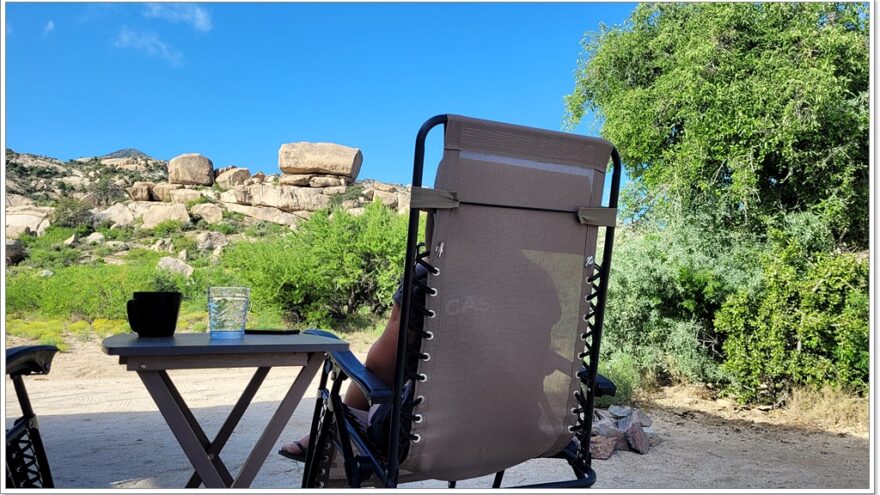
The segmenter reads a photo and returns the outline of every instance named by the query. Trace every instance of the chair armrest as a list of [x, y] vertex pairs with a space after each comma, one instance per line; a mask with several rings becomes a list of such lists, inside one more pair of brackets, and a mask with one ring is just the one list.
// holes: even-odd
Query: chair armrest
[[615, 396], [617, 390], [616, 385], [609, 379], [603, 375], [597, 374], [597, 385], [596, 395], [597, 397], [608, 396]]
[[[615, 396], [617, 389], [615, 384], [611, 380], [600, 374], [596, 374], [596, 386], [595, 397], [611, 396]], [[583, 384], [587, 385], [587, 379], [588, 375], [586, 367], [582, 367], [577, 374], [577, 376]]]
[[35, 345], [10, 348], [6, 350], [6, 374], [12, 376], [38, 374], [45, 374], [49, 373], [54, 356], [58, 351], [57, 347], [49, 345]]
[[[365, 395], [371, 404], [379, 404], [390, 403], [394, 393], [383, 381], [364, 366], [351, 351], [337, 351], [328, 353], [334, 366], [338, 368], [356, 384]], [[316, 329], [307, 329], [303, 333], [331, 338], [339, 340], [338, 337], [327, 331]]]

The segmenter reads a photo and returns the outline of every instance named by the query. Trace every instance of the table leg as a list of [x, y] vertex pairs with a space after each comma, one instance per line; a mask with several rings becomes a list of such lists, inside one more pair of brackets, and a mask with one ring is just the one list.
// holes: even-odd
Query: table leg
[[[269, 372], [270, 368], [266, 367], [259, 367], [253, 376], [214, 439], [207, 448], [207, 453], [210, 458], [215, 461], [219, 461], [219, 454], [226, 443]], [[201, 478], [196, 470], [192, 475], [186, 486], [188, 488], [198, 488], [201, 483]], [[232, 484], [232, 477], [226, 470], [226, 476], [223, 477], [228, 486]]]
[[[175, 402], [179, 407], [190, 427], [193, 431], [212, 463], [218, 471], [226, 486], [230, 486], [233, 480], [231, 475], [219, 455], [219, 450], [212, 452], [210, 448], [211, 443], [207, 436], [178, 391], [166, 371], [159, 371], [159, 374]], [[190, 482], [188, 482], [187, 487], [198, 487], [202, 480], [194, 481], [191, 476]], [[189, 485], [194, 482], [194, 486]]]
[[196, 432], [192, 422], [194, 420], [184, 403], [183, 408], [169, 387], [170, 381], [165, 372], [161, 371], [138, 371], [138, 374], [185, 453], [207, 488], [221, 488], [228, 487], [218, 469], [209, 457], [205, 449], [207, 447]]
[[282, 400], [244, 464], [239, 474], [231, 486], [235, 488], [248, 488], [259, 471], [273, 446], [277, 441], [312, 380], [321, 367], [324, 357], [323, 353], [311, 353], [306, 366], [302, 368], [294, 382]]

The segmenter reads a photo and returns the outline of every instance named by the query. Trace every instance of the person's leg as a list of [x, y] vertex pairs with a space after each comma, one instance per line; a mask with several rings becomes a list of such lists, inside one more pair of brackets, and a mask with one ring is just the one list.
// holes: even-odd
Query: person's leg
[[[368, 352], [364, 363], [367, 368], [387, 384], [393, 383], [396, 364], [396, 354], [401, 312], [398, 304], [394, 302], [390, 317], [383, 332]], [[346, 392], [343, 402], [350, 407], [363, 410], [369, 409], [369, 403], [359, 387], [350, 385]], [[282, 445], [282, 449], [290, 454], [299, 455], [304, 453], [303, 449], [308, 447], [310, 438], [306, 435], [298, 441]]]
[[[391, 386], [394, 379], [396, 363], [396, 357], [400, 320], [400, 306], [395, 302], [392, 307], [391, 314], [383, 332], [367, 353], [365, 361], [365, 367], [382, 380], [386, 385]], [[369, 403], [358, 386], [349, 386], [343, 400], [345, 404], [353, 408], [364, 410], [369, 409]]]

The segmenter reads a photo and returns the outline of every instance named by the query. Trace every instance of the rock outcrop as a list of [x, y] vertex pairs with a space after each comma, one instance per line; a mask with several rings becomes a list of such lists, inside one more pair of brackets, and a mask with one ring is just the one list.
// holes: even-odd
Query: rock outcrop
[[213, 250], [218, 247], [227, 246], [229, 241], [223, 233], [210, 231], [200, 233], [196, 238], [198, 250]]
[[168, 162], [168, 181], [173, 184], [194, 185], [203, 185], [208, 186], [212, 185], [214, 180], [213, 163], [208, 158], [196, 153], [190, 153], [177, 156]]
[[300, 210], [313, 211], [328, 207], [330, 203], [329, 197], [325, 196], [318, 189], [290, 186], [277, 186], [265, 184], [259, 184], [247, 187], [251, 204], [255, 206], [262, 206], [273, 207], [288, 212]]
[[185, 223], [189, 222], [189, 217], [186, 208], [183, 204], [153, 204], [143, 215], [143, 224], [140, 226], [144, 229], [150, 229], [154, 228], [161, 223], [167, 221], [180, 221]]
[[89, 245], [98, 244], [103, 244], [105, 241], [105, 237], [102, 233], [98, 232], [94, 232], [87, 236], [84, 240], [85, 244]]
[[155, 199], [152, 191], [155, 185], [153, 182], [135, 182], [129, 190], [129, 195], [133, 201], [150, 201]]
[[178, 189], [170, 191], [170, 199], [171, 203], [184, 204], [200, 199], [202, 195], [199, 191], [191, 189]]
[[7, 238], [14, 239], [25, 233], [34, 233], [40, 236], [51, 223], [50, 217], [55, 208], [49, 207], [40, 207], [28, 205], [27, 206], [7, 207], [5, 213], [5, 232]]
[[277, 208], [258, 206], [252, 206], [242, 205], [235, 203], [224, 203], [224, 205], [229, 211], [241, 214], [259, 221], [264, 221], [284, 225], [291, 227], [295, 227], [300, 220], [301, 217], [281, 210]]
[[16, 264], [22, 261], [25, 257], [25, 252], [20, 240], [7, 239], [5, 242], [5, 261], [7, 266]]
[[193, 216], [199, 217], [209, 224], [215, 224], [221, 222], [223, 219], [223, 213], [220, 207], [211, 203], [203, 203], [192, 206], [190, 210]]
[[178, 189], [182, 189], [184, 186], [180, 184], [162, 183], [154, 185], [152, 189], [152, 193], [156, 201], [171, 202], [171, 197], [170, 192]]
[[104, 210], [94, 213], [94, 217], [96, 222], [100, 223], [104, 222], [108, 223], [113, 227], [126, 227], [132, 225], [135, 220], [135, 216], [133, 212], [129, 207], [122, 203], [116, 203]]
[[169, 256], [166, 256], [161, 258], [157, 264], [157, 269], [172, 273], [176, 273], [188, 278], [192, 275], [194, 271], [193, 267], [187, 264], [183, 261], [177, 258]]
[[215, 182], [223, 189], [230, 189], [239, 185], [243, 185], [252, 176], [247, 168], [230, 167], [230, 168], [220, 170], [216, 175]]

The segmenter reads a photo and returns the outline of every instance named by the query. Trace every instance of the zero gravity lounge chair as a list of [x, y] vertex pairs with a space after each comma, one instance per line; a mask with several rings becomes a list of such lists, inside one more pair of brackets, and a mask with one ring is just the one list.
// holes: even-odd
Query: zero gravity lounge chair
[[[454, 482], [496, 473], [494, 487], [500, 487], [504, 470], [534, 458], [546, 457], [566, 460], [573, 471], [572, 479], [532, 486], [545, 488], [590, 487], [596, 479], [588, 452], [595, 396], [615, 393], [613, 384], [596, 376], [621, 168], [619, 155], [611, 144], [600, 139], [443, 114], [428, 120], [417, 134], [395, 383], [389, 388], [348, 352], [331, 354], [324, 365], [312, 428], [302, 487], [347, 486], [395, 486], [404, 482], [432, 479]], [[444, 131], [444, 152], [433, 189], [421, 188], [425, 138], [429, 131], [442, 123]], [[339, 388], [346, 377], [363, 390], [372, 405], [369, 415], [343, 406]], [[614, 161], [609, 207], [601, 207], [605, 174], [610, 159]], [[429, 214], [424, 244], [418, 238], [420, 210]], [[599, 227], [606, 227], [603, 256], [597, 261], [596, 248]]]

